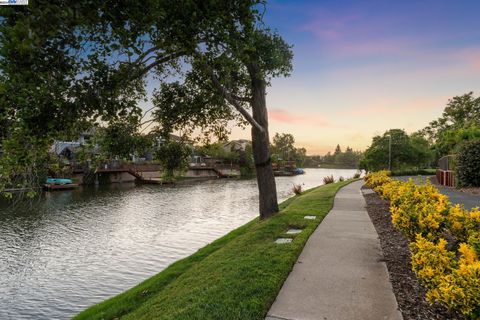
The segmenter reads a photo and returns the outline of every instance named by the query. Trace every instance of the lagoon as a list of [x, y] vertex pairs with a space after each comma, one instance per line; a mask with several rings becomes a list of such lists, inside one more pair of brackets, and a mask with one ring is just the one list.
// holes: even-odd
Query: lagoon
[[[14, 207], [0, 206], [0, 319], [67, 319], [89, 306], [121, 292], [157, 273], [175, 261], [191, 254], [200, 248], [258, 216], [258, 192], [255, 180], [218, 179], [199, 182], [183, 183], [173, 187], [151, 185], [115, 184], [105, 186], [81, 188], [77, 190], [48, 193], [35, 202]], [[345, 169], [306, 169], [306, 175], [276, 178], [279, 202], [292, 196], [292, 184], [302, 184], [305, 189], [320, 185], [324, 176], [332, 174], [336, 177], [353, 177], [355, 170]]]

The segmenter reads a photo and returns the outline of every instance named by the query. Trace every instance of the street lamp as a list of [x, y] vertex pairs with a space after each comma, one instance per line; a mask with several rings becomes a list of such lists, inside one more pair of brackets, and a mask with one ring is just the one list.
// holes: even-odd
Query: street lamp
[[388, 168], [390, 172], [391, 170], [391, 150], [392, 138], [391, 134], [388, 134], [387, 136], [389, 139], [389, 155]]

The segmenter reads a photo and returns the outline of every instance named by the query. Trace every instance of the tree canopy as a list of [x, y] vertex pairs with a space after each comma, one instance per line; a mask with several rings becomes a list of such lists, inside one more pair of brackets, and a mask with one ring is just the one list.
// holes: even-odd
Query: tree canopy
[[389, 158], [391, 161], [391, 170], [412, 169], [418, 169], [428, 167], [433, 158], [430, 150], [430, 146], [427, 140], [423, 138], [421, 134], [413, 134], [409, 136], [403, 129], [390, 129], [381, 136], [374, 136], [371, 144], [364, 153], [360, 163], [360, 168], [369, 171], [376, 171], [384, 169], [389, 169]]
[[457, 152], [463, 142], [474, 139], [480, 138], [480, 97], [475, 97], [472, 91], [468, 93], [460, 96], [456, 96], [449, 100], [443, 112], [441, 117], [431, 122], [422, 132], [430, 141], [433, 145], [437, 158], [453, 153]]

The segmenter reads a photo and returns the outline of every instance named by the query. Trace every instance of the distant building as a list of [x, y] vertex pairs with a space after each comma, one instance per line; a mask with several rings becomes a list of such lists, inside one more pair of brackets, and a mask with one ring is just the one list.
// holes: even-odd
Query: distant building
[[81, 133], [78, 139], [73, 141], [58, 141], [57, 139], [51, 147], [50, 152], [58, 156], [63, 156], [70, 160], [74, 160], [75, 150], [79, 147], [88, 143], [95, 133], [96, 129], [92, 127], [92, 129]]
[[236, 140], [230, 141], [224, 144], [223, 147], [224, 151], [227, 152], [234, 152], [245, 151], [247, 146], [252, 143], [251, 142], [251, 141], [244, 139], [239, 139], [241, 140]]

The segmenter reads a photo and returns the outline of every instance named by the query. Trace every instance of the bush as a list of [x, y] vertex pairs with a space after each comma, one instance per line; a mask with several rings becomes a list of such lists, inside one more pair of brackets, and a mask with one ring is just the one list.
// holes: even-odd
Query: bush
[[302, 186], [300, 184], [296, 185], [294, 183], [292, 190], [295, 195], [300, 195], [302, 192]]
[[[459, 311], [464, 315], [473, 319], [480, 318], [480, 211], [477, 207], [469, 211], [458, 205], [452, 207], [447, 197], [443, 195], [431, 184], [417, 185], [411, 180], [404, 182], [391, 179], [386, 171], [371, 173], [365, 177], [366, 184], [371, 187], [385, 199], [389, 200], [392, 222], [394, 226], [410, 239], [410, 246], [412, 254], [412, 268], [420, 281], [426, 289], [426, 299], [432, 303], [438, 302], [450, 309]], [[449, 244], [444, 238], [451, 238]]]
[[459, 186], [471, 186], [476, 187], [480, 186], [480, 140], [477, 140], [468, 142], [462, 145], [456, 158], [456, 163], [457, 165], [456, 170], [457, 182]]
[[362, 173], [357, 171], [354, 175], [353, 178], [353, 179], [357, 179], [360, 178], [361, 174]]
[[345, 180], [343, 176], [340, 176], [338, 180], [339, 182], [343, 182]]
[[331, 176], [327, 176], [323, 178], [324, 185], [325, 184], [330, 184], [335, 182], [335, 180], [333, 176], [334, 175], [329, 175]]

